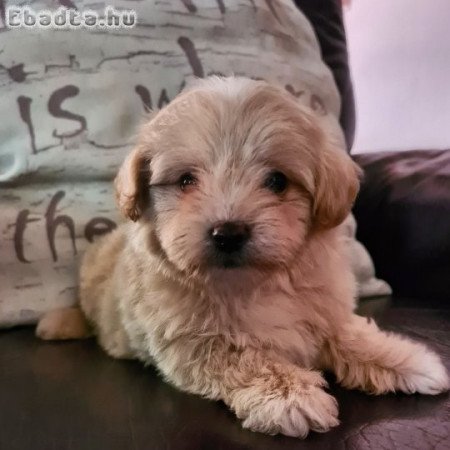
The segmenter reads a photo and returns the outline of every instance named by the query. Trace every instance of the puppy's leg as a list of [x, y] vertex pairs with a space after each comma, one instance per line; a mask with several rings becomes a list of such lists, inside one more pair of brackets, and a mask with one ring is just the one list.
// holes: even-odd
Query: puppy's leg
[[[174, 366], [173, 352], [171, 352], [168, 371], [166, 361], [160, 360], [158, 364], [168, 379], [182, 389], [214, 399], [221, 399], [236, 413], [237, 417], [243, 420], [243, 427], [256, 431], [271, 434], [281, 434], [297, 437], [305, 437], [310, 430], [324, 432], [339, 424], [337, 401], [324, 391], [325, 381], [319, 372], [303, 369], [287, 362], [277, 362], [260, 351], [253, 349], [239, 351], [227, 349], [214, 348], [211, 353], [199, 359], [197, 348], [195, 363], [185, 363], [180, 361]], [[177, 350], [177, 355], [188, 355], [193, 352]], [[208, 344], [204, 344], [201, 348], [208, 348]]]
[[415, 392], [434, 395], [447, 390], [449, 386], [448, 376], [445, 368], [436, 354], [423, 345], [392, 333], [379, 330], [374, 321], [354, 315], [349, 323], [345, 325], [337, 335], [330, 339], [324, 356], [326, 365], [334, 371], [339, 382], [349, 388], [358, 388], [374, 394], [379, 394], [395, 391], [402, 391], [409, 394]]
[[57, 340], [80, 339], [86, 338], [92, 336], [92, 331], [80, 308], [76, 307], [71, 307], [69, 308], [63, 308], [54, 310], [47, 313], [40, 319], [36, 329], [36, 335], [43, 340]]

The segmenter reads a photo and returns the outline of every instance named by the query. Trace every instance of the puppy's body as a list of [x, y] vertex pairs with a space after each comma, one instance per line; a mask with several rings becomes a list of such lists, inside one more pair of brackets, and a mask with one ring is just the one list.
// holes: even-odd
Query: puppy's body
[[[331, 369], [343, 385], [376, 393], [397, 390], [435, 394], [448, 388], [447, 374], [438, 357], [423, 346], [377, 329], [376, 325], [354, 315], [354, 282], [343, 247], [339, 225], [348, 213], [357, 190], [357, 170], [346, 154], [333, 147], [314, 117], [282, 92], [263, 83], [240, 79], [214, 79], [203, 82], [174, 101], [143, 128], [140, 141], [121, 169], [116, 182], [119, 206], [132, 220], [95, 244], [87, 251], [80, 273], [80, 304], [105, 350], [116, 358], [136, 358], [156, 365], [166, 379], [183, 390], [226, 402], [244, 422], [244, 426], [258, 431], [304, 437], [309, 429], [324, 431], [338, 424], [336, 400], [322, 389], [326, 384], [318, 370]], [[37, 330], [40, 337], [74, 337], [61, 332], [61, 315], [44, 318]]]
[[[178, 345], [181, 337], [196, 345], [212, 338], [224, 337], [231, 347], [262, 347], [273, 353], [274, 357], [308, 367], [319, 367], [323, 343], [333, 335], [336, 323], [342, 323], [353, 310], [353, 290], [354, 282], [348, 269], [337, 230], [324, 232], [325, 236], [316, 238], [291, 267], [257, 278], [248, 287], [249, 279], [243, 274], [226, 273], [211, 283], [180, 280], [177, 274], [151, 246], [148, 237], [148, 227], [132, 223], [120, 227], [88, 250], [81, 270], [80, 291], [80, 303], [87, 317], [96, 325], [97, 333], [104, 347], [115, 357], [137, 357], [148, 363], [164, 359], [163, 350], [172, 344]], [[321, 239], [326, 240], [327, 246], [322, 245]]]

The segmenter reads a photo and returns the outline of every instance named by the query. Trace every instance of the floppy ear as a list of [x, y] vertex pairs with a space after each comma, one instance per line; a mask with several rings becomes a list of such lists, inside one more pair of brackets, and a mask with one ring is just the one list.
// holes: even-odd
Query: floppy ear
[[116, 199], [119, 208], [123, 215], [136, 222], [141, 216], [148, 201], [148, 193], [149, 163], [148, 158], [144, 156], [144, 152], [137, 146], [126, 158], [122, 165], [114, 182], [115, 187]]
[[322, 146], [316, 174], [316, 187], [313, 205], [313, 218], [314, 226], [318, 229], [328, 229], [338, 226], [346, 218], [350, 211], [359, 189], [359, 178], [362, 172], [360, 168], [354, 163], [346, 152], [336, 147], [329, 143]]

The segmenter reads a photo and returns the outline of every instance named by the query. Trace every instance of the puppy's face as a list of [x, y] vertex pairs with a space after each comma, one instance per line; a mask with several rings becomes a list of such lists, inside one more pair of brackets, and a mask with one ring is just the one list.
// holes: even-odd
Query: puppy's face
[[290, 264], [313, 231], [337, 226], [348, 213], [356, 193], [358, 184], [356, 168], [344, 152], [331, 147], [314, 117], [299, 107], [287, 93], [263, 83], [240, 79], [214, 79], [205, 81], [193, 89], [182, 94], [143, 127], [138, 145], [125, 162], [116, 181], [119, 204], [124, 213], [133, 219], [151, 220], [152, 231], [167, 259], [181, 271], [189, 274], [246, 269], [264, 271]]

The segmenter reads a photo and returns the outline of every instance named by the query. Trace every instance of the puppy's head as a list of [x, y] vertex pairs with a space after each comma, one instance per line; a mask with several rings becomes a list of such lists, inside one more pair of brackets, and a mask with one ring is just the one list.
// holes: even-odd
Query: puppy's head
[[290, 264], [312, 233], [338, 226], [349, 212], [358, 188], [358, 170], [345, 151], [334, 147], [312, 113], [297, 104], [289, 94], [265, 83], [236, 78], [213, 78], [202, 81], [181, 94], [142, 128], [138, 144], [125, 161], [116, 180], [117, 199], [121, 211], [131, 219], [152, 222], [151, 230], [166, 258], [181, 271], [187, 273], [202, 273], [245, 269], [263, 272]]

